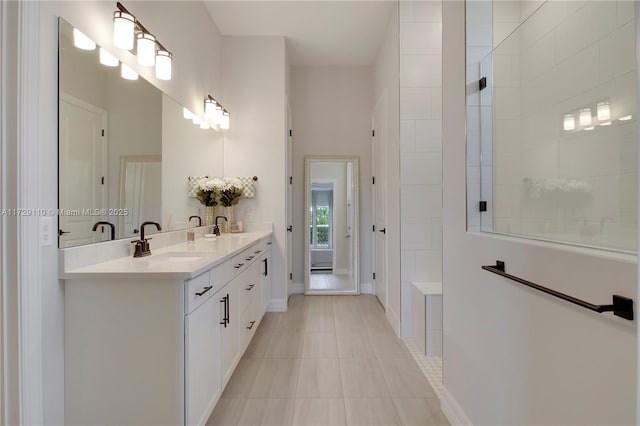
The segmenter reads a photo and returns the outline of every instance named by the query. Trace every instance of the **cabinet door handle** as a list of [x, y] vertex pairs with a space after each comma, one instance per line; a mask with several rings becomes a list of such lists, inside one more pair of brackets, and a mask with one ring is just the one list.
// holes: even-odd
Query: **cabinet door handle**
[[246, 289], [247, 291], [251, 291], [255, 285], [256, 284], [252, 284], [247, 288]]
[[226, 315], [226, 319], [225, 317], [226, 324], [229, 324], [230, 322], [230, 297], [228, 293], [226, 296], [226, 311], [225, 309]]
[[384, 229], [381, 229], [378, 231], [384, 234], [386, 234], [386, 228], [382, 228]]
[[233, 267], [236, 269], [238, 269], [244, 265], [244, 263], [240, 263], [236, 265]]
[[255, 324], [256, 321], [250, 321], [250, 326], [246, 327], [247, 329], [251, 330]]
[[272, 245], [272, 241], [268, 241], [270, 242], [267, 242], [267, 245]]
[[227, 297], [229, 296], [225, 296], [219, 301], [224, 304], [224, 313], [222, 321], [220, 323], [222, 326], [223, 324], [226, 329], [227, 325]]
[[268, 261], [266, 257], [264, 260], [263, 258], [265, 272], [264, 273], [265, 278], [267, 275], [268, 277]]
[[194, 293], [197, 296], [202, 296], [213, 288], [213, 286], [206, 286], [208, 287], [204, 287], [203, 291]]

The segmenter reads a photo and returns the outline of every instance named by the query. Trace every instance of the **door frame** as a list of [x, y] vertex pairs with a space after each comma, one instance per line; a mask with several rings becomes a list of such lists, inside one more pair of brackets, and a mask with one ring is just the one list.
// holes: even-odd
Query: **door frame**
[[[379, 277], [375, 270], [378, 263], [376, 252], [376, 231], [375, 227], [376, 221], [376, 207], [377, 202], [376, 185], [373, 180], [376, 178], [376, 166], [377, 162], [376, 151], [377, 141], [382, 140], [384, 144], [388, 139], [386, 134], [388, 122], [384, 124], [385, 135], [381, 135], [376, 126], [375, 113], [382, 102], [382, 110], [386, 113], [388, 100], [386, 89], [375, 102], [371, 115], [371, 122], [372, 130], [371, 139], [372, 171], [372, 180], [371, 184], [372, 192], [372, 211], [373, 215], [372, 220], [373, 227], [372, 250], [372, 260], [373, 272]], [[388, 246], [387, 237], [384, 240], [384, 270], [384, 303], [383, 307], [387, 312], [388, 298]], [[385, 228], [388, 228], [389, 211], [386, 194], [386, 187], [388, 175], [387, 161], [384, 161], [384, 175], [385, 179], [378, 179], [377, 185], [382, 186], [385, 193], [385, 199], [383, 204], [385, 207]], [[373, 284], [372, 293], [377, 296], [378, 292], [377, 279], [372, 278]], [[382, 119], [386, 121], [386, 114], [383, 113]], [[385, 146], [385, 154], [388, 154]]]

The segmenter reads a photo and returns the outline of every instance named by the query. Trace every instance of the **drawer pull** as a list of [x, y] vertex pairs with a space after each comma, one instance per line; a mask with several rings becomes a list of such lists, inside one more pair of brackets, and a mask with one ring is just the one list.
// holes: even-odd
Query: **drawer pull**
[[244, 265], [244, 263], [240, 263], [236, 265], [233, 267], [236, 269], [238, 269]]
[[197, 296], [202, 296], [213, 288], [213, 286], [206, 286], [208, 287], [204, 287], [203, 291], [194, 293]]
[[250, 321], [250, 326], [246, 327], [247, 329], [251, 330], [255, 324], [256, 321]]
[[255, 285], [256, 284], [252, 284], [247, 288], [246, 289], [247, 291], [251, 291]]
[[250, 256], [244, 260], [249, 261], [253, 259], [254, 257], [255, 256]]
[[258, 250], [253, 253], [256, 254], [256, 255], [262, 252], [262, 250]]
[[266, 243], [268, 244], [266, 245], [272, 245], [272, 242], [270, 241]]

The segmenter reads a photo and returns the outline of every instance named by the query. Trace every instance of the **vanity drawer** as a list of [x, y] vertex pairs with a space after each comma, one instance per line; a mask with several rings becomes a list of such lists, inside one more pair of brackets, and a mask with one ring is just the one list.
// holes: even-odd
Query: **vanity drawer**
[[236, 275], [241, 272], [248, 268], [248, 267], [258, 256], [254, 253], [256, 245], [254, 245], [237, 255], [233, 257], [231, 263], [234, 275]]
[[185, 282], [185, 310], [188, 315], [190, 313], [207, 300], [215, 293], [213, 286], [210, 283], [209, 276], [209, 272], [206, 272], [198, 276]]
[[240, 296], [240, 312], [245, 312], [248, 306], [259, 301], [262, 290], [262, 284], [259, 275], [259, 263], [254, 263], [244, 272], [240, 278], [242, 282], [242, 288]]
[[242, 316], [241, 331], [241, 339], [242, 351], [244, 352], [254, 335], [260, 323], [260, 313], [257, 304], [253, 303], [248, 309], [246, 309]]
[[231, 273], [229, 267], [229, 262], [223, 262], [223, 263], [196, 277], [185, 282], [185, 311], [187, 315], [203, 303], [210, 297], [224, 287], [231, 279]]

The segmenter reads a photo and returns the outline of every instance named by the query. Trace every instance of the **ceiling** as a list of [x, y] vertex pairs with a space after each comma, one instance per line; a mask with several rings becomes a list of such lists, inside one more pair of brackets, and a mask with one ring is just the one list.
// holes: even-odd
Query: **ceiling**
[[340, 66], [373, 65], [393, 9], [397, 5], [396, 1], [381, 0], [375, 1], [358, 0], [348, 1], [323, 0], [317, 1], [205, 1], [204, 2], [212, 18], [222, 35], [285, 36], [287, 40], [287, 46], [290, 64], [296, 66]]

